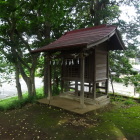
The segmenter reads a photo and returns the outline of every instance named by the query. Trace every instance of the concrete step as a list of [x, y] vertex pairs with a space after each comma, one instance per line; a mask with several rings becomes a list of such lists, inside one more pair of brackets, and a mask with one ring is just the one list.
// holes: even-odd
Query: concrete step
[[96, 101], [99, 105], [103, 106], [104, 105], [108, 105], [106, 104], [110, 103], [110, 98], [109, 98], [106, 96], [102, 96], [98, 98], [97, 97]]
[[[110, 102], [110, 98], [106, 97], [108, 96], [106, 95], [99, 97], [94, 100], [95, 99], [90, 98], [86, 98], [85, 96], [84, 101], [86, 104], [95, 105], [102, 105], [100, 106], [108, 104]], [[71, 92], [68, 93], [70, 94], [66, 93], [68, 94], [63, 94], [59, 95], [60, 97], [69, 99], [74, 100], [80, 102], [80, 97], [78, 96], [74, 96], [76, 95]]]

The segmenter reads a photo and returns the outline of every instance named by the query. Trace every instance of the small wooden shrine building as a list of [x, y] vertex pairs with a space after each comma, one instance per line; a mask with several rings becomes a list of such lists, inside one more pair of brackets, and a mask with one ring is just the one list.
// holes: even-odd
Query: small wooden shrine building
[[[47, 89], [48, 95], [48, 99], [51, 99], [52, 94], [51, 93], [51, 79], [50, 75], [51, 69], [51, 65], [53, 65], [53, 59], [59, 59], [58, 65], [61, 65], [61, 78], [60, 76], [61, 84], [61, 96], [64, 96], [72, 92], [73, 99], [79, 99], [79, 102], [82, 108], [86, 107], [85, 105], [86, 99], [91, 99], [89, 103], [97, 99], [101, 96], [105, 96], [107, 99], [108, 89], [108, 82], [109, 76], [108, 72], [109, 70], [108, 59], [108, 55], [110, 50], [124, 50], [124, 45], [117, 30], [117, 27], [112, 25], [101, 25], [98, 26], [87, 28], [70, 31], [66, 33], [61, 37], [57, 40], [46, 46], [33, 51], [32, 53], [42, 52], [46, 52], [47, 56], [47, 61], [48, 65], [47, 69], [48, 73], [47, 77], [48, 85]], [[98, 94], [97, 89], [101, 89], [105, 94]]]

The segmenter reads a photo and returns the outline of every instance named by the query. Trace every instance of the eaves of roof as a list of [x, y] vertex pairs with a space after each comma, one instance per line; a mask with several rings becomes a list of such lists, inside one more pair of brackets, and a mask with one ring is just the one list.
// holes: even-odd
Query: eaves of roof
[[71, 31], [66, 33], [57, 40], [44, 47], [40, 48], [36, 50], [32, 51], [32, 53], [41, 52], [52, 51], [72, 49], [81, 48], [81, 47], [86, 48], [88, 49], [104, 42], [108, 40], [115, 46], [109, 49], [111, 50], [115, 50], [119, 49], [122, 50], [125, 48], [123, 43], [118, 33], [117, 28], [116, 26], [108, 25], [99, 25], [101, 26], [96, 26], [88, 28], [80, 29]]

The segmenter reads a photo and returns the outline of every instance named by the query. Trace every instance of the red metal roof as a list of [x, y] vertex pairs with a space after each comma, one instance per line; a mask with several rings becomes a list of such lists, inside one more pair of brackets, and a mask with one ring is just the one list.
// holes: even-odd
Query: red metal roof
[[[117, 33], [116, 30], [116, 26], [108, 25], [99, 25], [101, 26], [96, 26], [82, 29], [74, 30], [66, 33], [61, 37], [57, 40], [44, 47], [40, 48], [36, 50], [32, 51], [33, 53], [38, 52], [43, 52], [51, 50], [66, 49], [72, 47], [89, 47], [94, 46], [103, 42], [107, 40], [113, 36], [113, 35]], [[119, 45], [123, 46], [120, 41], [121, 40], [118, 40], [119, 44]], [[118, 36], [117, 36], [115, 40], [118, 39], [119, 39]], [[123, 47], [122, 48], [123, 50]]]

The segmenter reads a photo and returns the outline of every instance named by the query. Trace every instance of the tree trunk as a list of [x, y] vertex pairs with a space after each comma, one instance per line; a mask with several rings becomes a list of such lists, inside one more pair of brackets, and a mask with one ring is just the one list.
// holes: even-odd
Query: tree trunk
[[20, 82], [19, 77], [19, 69], [17, 65], [15, 63], [15, 72], [16, 86], [18, 95], [18, 99], [21, 100], [22, 98], [22, 91]]
[[35, 96], [36, 95], [35, 82], [35, 73], [36, 63], [34, 62], [33, 66], [30, 70], [29, 73], [30, 71], [30, 76], [28, 77], [24, 71], [24, 69], [20, 63], [19, 64], [19, 68], [22, 76], [27, 86], [28, 91], [28, 95], [31, 97]]
[[35, 84], [34, 80], [34, 76], [31, 76], [27, 78], [26, 83], [28, 91], [28, 93], [29, 97], [33, 97], [36, 96]]
[[[48, 68], [47, 60], [48, 58], [46, 52], [44, 55], [44, 96], [47, 97], [48, 95], [48, 82], [47, 77], [48, 79], [47, 75], [48, 77], [48, 71], [47, 66]], [[50, 35], [50, 25], [47, 21], [44, 26], [44, 32], [45, 38], [47, 42], [48, 43], [49, 43]]]
[[101, 22], [100, 22], [103, 17], [102, 18], [100, 12], [102, 12], [102, 9], [105, 9], [107, 4], [110, 2], [107, 0], [102, 1], [104, 0], [100, 1], [102, 0], [90, 0], [90, 8], [91, 22], [94, 23], [94, 26], [97, 26], [101, 24]]

